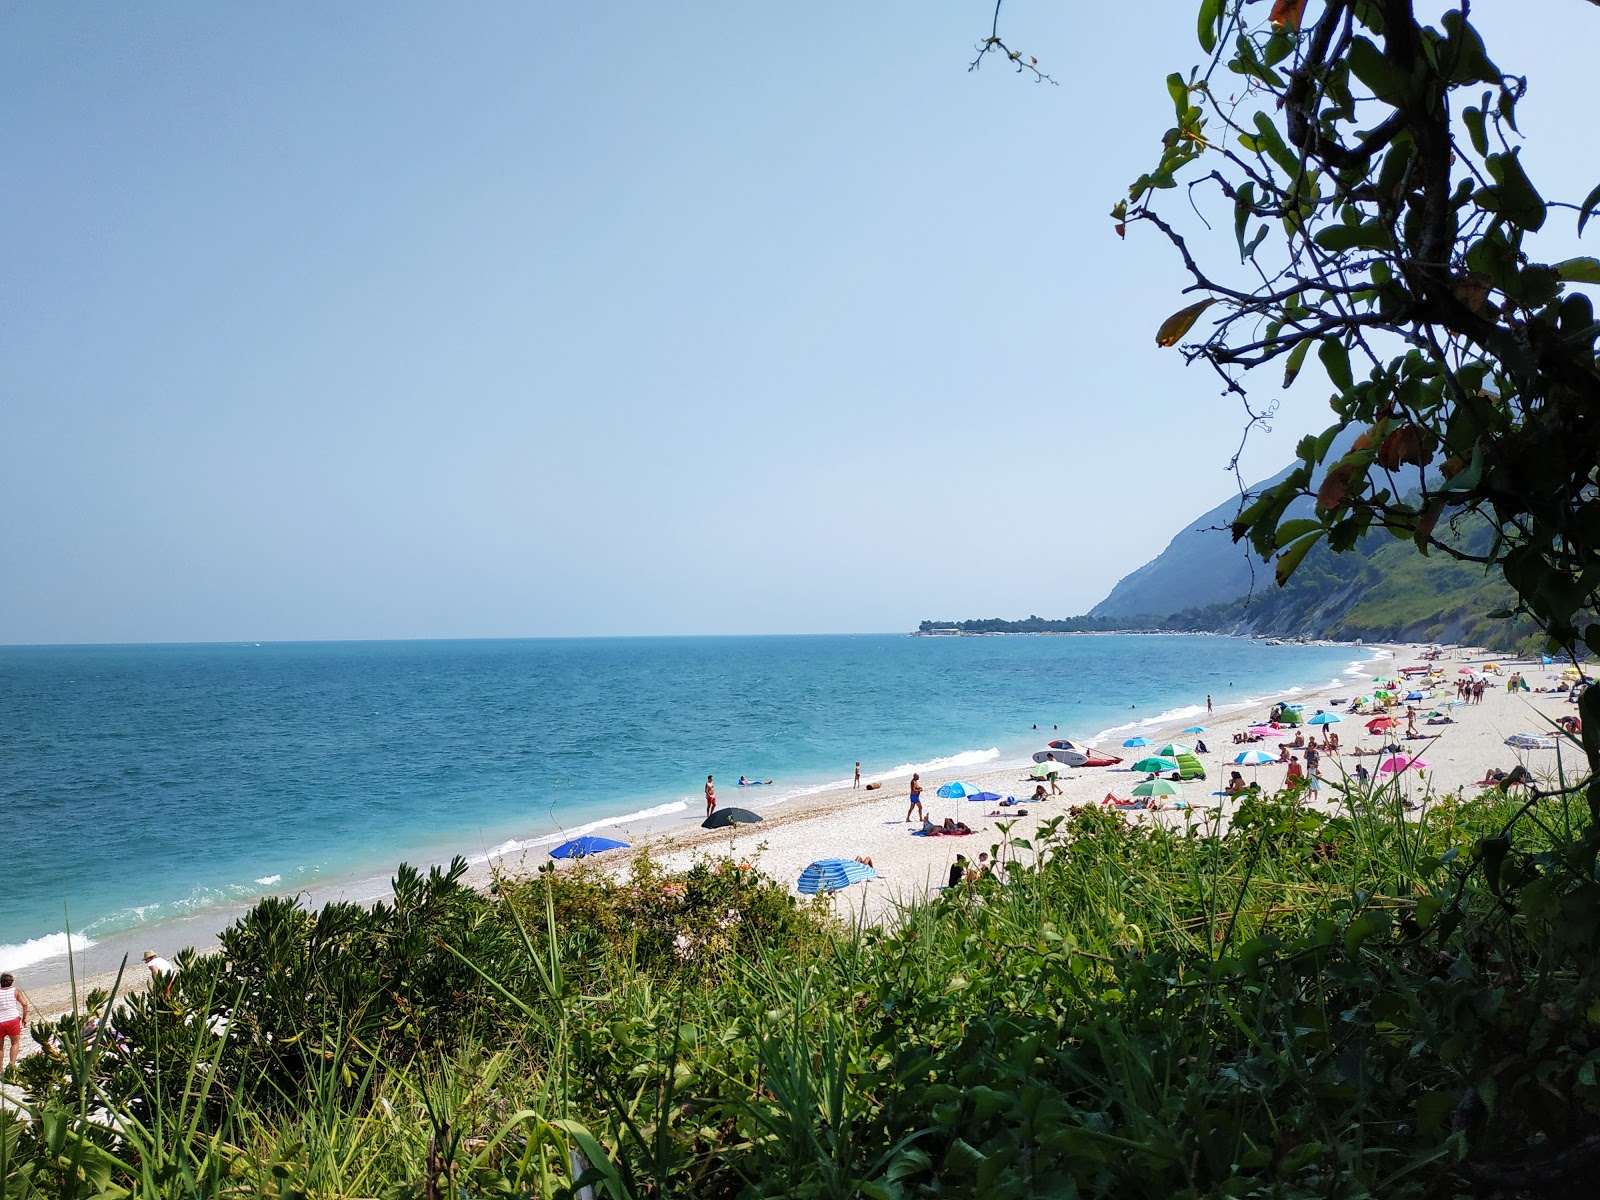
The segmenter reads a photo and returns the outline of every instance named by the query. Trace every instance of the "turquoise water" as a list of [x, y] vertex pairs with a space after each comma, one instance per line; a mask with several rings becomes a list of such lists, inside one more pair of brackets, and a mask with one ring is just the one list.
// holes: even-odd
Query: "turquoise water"
[[[0, 966], [64, 961], [66, 922], [90, 942], [224, 911], [270, 891], [291, 893], [344, 881], [387, 878], [396, 863], [470, 856], [651, 809], [670, 821], [693, 819], [706, 773], [717, 774], [721, 795], [771, 802], [848, 777], [857, 758], [867, 778], [906, 778], [915, 765], [961, 766], [1023, 755], [1059, 732], [1081, 740], [1116, 725], [1202, 710], [1207, 692], [1222, 706], [1336, 678], [1360, 655], [1349, 647], [1270, 646], [1249, 640], [1171, 636], [929, 638], [850, 636], [0, 648], [0, 798], [5, 884], [0, 890]], [[732, 785], [741, 774], [776, 784], [748, 794]]]

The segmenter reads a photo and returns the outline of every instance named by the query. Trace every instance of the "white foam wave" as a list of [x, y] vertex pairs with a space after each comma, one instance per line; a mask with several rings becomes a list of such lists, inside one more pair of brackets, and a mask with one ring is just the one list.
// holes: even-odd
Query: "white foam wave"
[[275, 885], [281, 882], [282, 878], [281, 874], [273, 874], [266, 876], [257, 878], [255, 882], [260, 885], [267, 886]]
[[664, 803], [623, 815], [599, 819], [571, 829], [527, 839], [508, 839], [484, 854], [473, 856], [468, 862], [479, 864], [587, 834], [606, 828], [683, 811], [688, 808], [688, 801], [679, 800]]
[[864, 779], [865, 782], [876, 782], [908, 777], [914, 773], [930, 773], [956, 770], [963, 767], [974, 766], [994, 761], [1000, 757], [1000, 751], [996, 746], [983, 750], [966, 750], [953, 755], [932, 759], [922, 763], [909, 763], [901, 764], [885, 772]]
[[0, 970], [11, 972], [52, 959], [66, 956], [69, 949], [75, 953], [92, 947], [96, 943], [82, 934], [68, 934], [63, 931], [28, 940], [21, 943], [0, 945]]

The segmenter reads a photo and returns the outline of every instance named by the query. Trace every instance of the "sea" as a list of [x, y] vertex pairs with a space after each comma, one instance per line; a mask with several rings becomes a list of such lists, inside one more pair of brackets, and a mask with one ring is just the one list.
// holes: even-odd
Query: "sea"
[[[397, 863], [430, 864], [538, 848], [645, 814], [668, 826], [700, 819], [703, 780], [714, 773], [722, 800], [760, 809], [849, 781], [854, 764], [890, 789], [914, 771], [946, 775], [1026, 756], [1054, 736], [1118, 746], [1135, 727], [1193, 716], [1202, 726], [1207, 694], [1222, 711], [1362, 674], [1363, 647], [1282, 645], [1218, 636], [1145, 635], [929, 637], [901, 635], [843, 635], [25, 647], [0, 647], [0, 966], [37, 983], [65, 977], [70, 946], [78, 971], [112, 968], [128, 946], [202, 943], [262, 895], [381, 897]], [[772, 784], [743, 790], [740, 775]]]

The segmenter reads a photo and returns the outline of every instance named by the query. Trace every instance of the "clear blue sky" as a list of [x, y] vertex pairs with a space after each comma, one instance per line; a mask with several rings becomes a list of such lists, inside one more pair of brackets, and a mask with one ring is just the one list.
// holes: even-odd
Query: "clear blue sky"
[[[988, 5], [987, 4], [6, 5], [0, 15], [0, 464], [0, 642], [854, 631], [908, 628], [925, 616], [1077, 614], [1228, 490], [1239, 415], [1206, 375], [1153, 346], [1154, 327], [1181, 302], [1176, 264], [1151, 238], [1119, 244], [1105, 214], [1128, 180], [1152, 164], [1171, 113], [1162, 77], [1193, 62], [1193, 0], [1141, 6], [1011, 2], [1004, 30], [1063, 83], [1038, 87], [999, 67], [966, 72]], [[1534, 76], [1525, 115], [1533, 160], [1582, 196], [1600, 156], [1590, 92], [1600, 20], [1587, 4], [1484, 4], [1475, 12], [1501, 65]], [[1245, 458], [1252, 478], [1286, 463], [1299, 433], [1327, 422], [1321, 394], [1304, 390]]]

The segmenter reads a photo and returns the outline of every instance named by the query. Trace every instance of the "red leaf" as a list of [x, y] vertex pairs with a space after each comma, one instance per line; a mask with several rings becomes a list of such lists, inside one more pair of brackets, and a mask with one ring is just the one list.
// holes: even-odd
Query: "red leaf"
[[1288, 27], [1298, 32], [1307, 0], [1275, 0], [1269, 19], [1272, 26], [1279, 28]]

